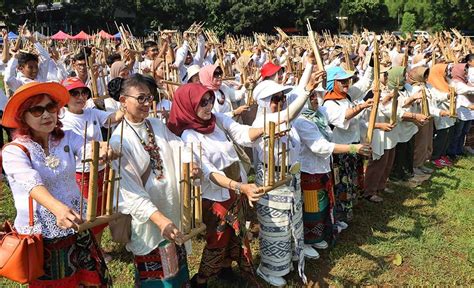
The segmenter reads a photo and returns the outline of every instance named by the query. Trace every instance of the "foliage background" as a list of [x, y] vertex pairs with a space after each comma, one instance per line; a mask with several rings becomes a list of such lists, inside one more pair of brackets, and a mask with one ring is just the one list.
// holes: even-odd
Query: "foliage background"
[[[313, 24], [314, 30], [328, 29], [334, 33], [339, 30], [356, 31], [365, 28], [379, 32], [386, 30], [398, 30], [402, 25], [403, 19], [410, 22], [404, 26], [414, 29], [422, 29], [436, 31], [453, 27], [463, 30], [474, 30], [474, 23], [471, 18], [474, 13], [474, 1], [470, 0], [250, 0], [244, 1], [222, 0], [53, 0], [0, 0], [0, 12], [8, 25], [12, 28], [28, 19], [36, 25], [49, 26], [53, 32], [60, 30], [76, 33], [80, 30], [91, 32], [101, 28], [115, 33], [115, 21], [128, 24], [136, 36], [161, 28], [185, 30], [193, 21], [205, 21], [208, 28], [212, 28], [219, 33], [250, 34], [254, 31], [271, 32], [274, 26], [297, 28], [300, 32], [305, 33], [305, 22], [308, 17]], [[61, 10], [51, 10], [53, 2], [63, 1]], [[51, 8], [41, 11], [35, 9], [40, 4], [45, 4]], [[340, 22], [338, 16], [348, 17]]]

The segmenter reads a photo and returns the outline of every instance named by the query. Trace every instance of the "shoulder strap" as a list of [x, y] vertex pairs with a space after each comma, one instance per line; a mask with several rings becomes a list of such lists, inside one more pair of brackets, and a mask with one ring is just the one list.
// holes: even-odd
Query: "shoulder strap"
[[[23, 145], [19, 143], [14, 142], [10, 142], [10, 143], [5, 144], [2, 149], [2, 152], [4, 148], [9, 145], [13, 145], [19, 147], [27, 156], [30, 160], [31, 162], [31, 156], [29, 150]], [[28, 197], [29, 203], [29, 226], [34, 226], [33, 209], [33, 200], [31, 196]], [[3, 160], [1, 156], [0, 157], [0, 172], [2, 167], [3, 163]]]

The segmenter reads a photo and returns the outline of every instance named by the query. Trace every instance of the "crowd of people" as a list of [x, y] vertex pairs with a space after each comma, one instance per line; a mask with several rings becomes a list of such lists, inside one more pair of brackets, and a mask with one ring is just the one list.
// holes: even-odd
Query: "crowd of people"
[[[98, 181], [100, 204], [107, 162], [120, 172], [118, 208], [122, 214], [131, 216], [131, 234], [125, 248], [133, 254], [136, 285], [142, 287], [207, 287], [208, 280], [215, 276], [227, 281], [245, 281], [251, 286], [260, 286], [257, 277], [274, 286], [285, 286], [285, 276], [295, 269], [305, 284], [305, 261], [319, 258], [318, 250], [336, 245], [337, 237], [351, 224], [355, 201], [369, 201], [382, 206], [384, 193], [393, 193], [393, 185], [416, 187], [428, 179], [434, 170], [450, 166], [466, 153], [472, 153], [473, 137], [471, 125], [474, 114], [474, 48], [467, 39], [446, 33], [427, 39], [364, 32], [349, 39], [324, 34], [316, 42], [320, 49], [313, 52], [308, 37], [257, 35], [253, 38], [228, 36], [219, 44], [209, 31], [164, 31], [158, 39], [148, 39], [135, 45], [133, 35], [124, 35], [121, 42], [101, 40], [82, 43], [67, 40], [38, 42], [30, 31], [23, 27], [20, 31], [21, 46], [9, 42], [7, 32], [3, 30], [3, 49], [0, 68], [4, 76], [5, 91], [0, 91], [2, 124], [11, 142], [2, 149], [3, 168], [13, 195], [16, 210], [15, 227], [20, 233], [38, 232], [44, 237], [45, 275], [30, 283], [31, 287], [109, 286], [112, 280], [107, 267], [110, 256], [101, 249], [102, 233], [107, 223], [81, 233], [76, 232], [83, 219], [91, 170], [85, 159], [90, 158], [92, 140], [101, 142]], [[191, 142], [203, 149], [193, 151], [192, 177], [201, 179], [202, 203], [202, 221], [206, 225], [205, 244], [197, 274], [190, 276], [186, 256], [193, 250], [183, 242], [180, 210], [181, 153]], [[268, 149], [269, 122], [276, 123], [278, 134], [275, 145], [287, 150]], [[255, 263], [251, 253], [251, 233], [258, 234], [260, 262]], [[270, 172], [288, 180], [282, 185], [268, 188]], [[237, 146], [246, 148], [252, 167], [246, 167]], [[34, 226], [29, 221], [28, 196], [33, 199]], [[238, 275], [231, 268], [234, 261], [239, 265]], [[163, 258], [164, 246], [173, 257]], [[248, 175], [255, 174], [254, 183], [248, 183]], [[375, 124], [369, 117], [375, 108]]]

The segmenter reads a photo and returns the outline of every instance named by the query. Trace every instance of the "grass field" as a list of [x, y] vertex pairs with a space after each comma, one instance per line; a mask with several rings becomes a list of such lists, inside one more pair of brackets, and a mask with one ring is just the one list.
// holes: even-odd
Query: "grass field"
[[[310, 282], [309, 287], [343, 286], [402, 285], [418, 286], [422, 285], [453, 286], [474, 286], [474, 201], [474, 156], [460, 160], [453, 168], [439, 170], [434, 173], [431, 180], [414, 189], [395, 186], [395, 193], [382, 195], [385, 200], [381, 205], [359, 200], [354, 212], [355, 219], [348, 229], [341, 234], [338, 243], [333, 249], [321, 252], [321, 259], [306, 261], [306, 273]], [[133, 268], [131, 255], [121, 247], [108, 241], [107, 234], [104, 240], [105, 249], [115, 258], [109, 264], [109, 268], [114, 278], [115, 287], [133, 287]], [[0, 221], [13, 218], [15, 213], [9, 190], [5, 189], [5, 194], [0, 204], [1, 210]], [[194, 252], [188, 259], [192, 276], [197, 271], [204, 240], [195, 240], [193, 244]], [[302, 287], [303, 285], [294, 272], [287, 277], [289, 287]], [[209, 287], [239, 287], [239, 283], [228, 283], [212, 280]], [[253, 241], [252, 246], [254, 253], [255, 263], [258, 263], [258, 241]], [[14, 286], [11, 282], [0, 280], [0, 286]], [[265, 283], [261, 282], [263, 287], [268, 287]]]

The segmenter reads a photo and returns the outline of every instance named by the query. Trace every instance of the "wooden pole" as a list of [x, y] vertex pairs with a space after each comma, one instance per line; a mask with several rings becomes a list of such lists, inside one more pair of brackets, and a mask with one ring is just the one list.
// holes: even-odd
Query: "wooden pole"
[[275, 131], [276, 127], [274, 122], [269, 122], [269, 134], [268, 155], [268, 162], [267, 160], [268, 166], [268, 175], [269, 173], [268, 180], [268, 185], [271, 186], [274, 184], [275, 180], [275, 161], [274, 157], [275, 141]]
[[373, 100], [373, 104], [372, 108], [370, 112], [370, 116], [368, 125], [367, 138], [367, 144], [371, 144], [373, 136], [373, 133], [375, 126], [379, 103], [380, 99], [380, 73], [379, 52], [379, 48], [377, 40], [375, 36], [374, 45], [374, 78], [373, 93], [374, 95]]
[[87, 212], [87, 216], [86, 220], [91, 222], [95, 220], [97, 215], [96, 214], [97, 207], [98, 189], [97, 181], [98, 181], [99, 156], [99, 141], [92, 141], [92, 161], [90, 162], [89, 179], [88, 203]]

